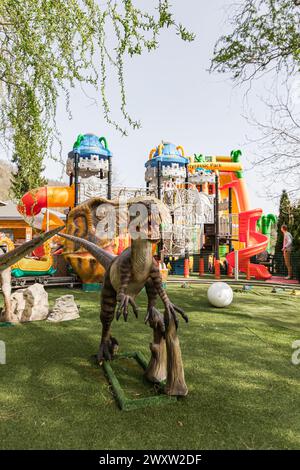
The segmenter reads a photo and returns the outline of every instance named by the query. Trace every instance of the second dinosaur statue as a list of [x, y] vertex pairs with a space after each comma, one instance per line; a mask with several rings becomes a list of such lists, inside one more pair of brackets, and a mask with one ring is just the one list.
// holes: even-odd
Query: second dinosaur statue
[[45, 243], [49, 239], [59, 232], [64, 227], [59, 227], [57, 228], [42, 234], [25, 243], [11, 251], [5, 253], [0, 248], [0, 280], [3, 294], [4, 298], [5, 308], [2, 312], [0, 317], [0, 321], [5, 322], [10, 322], [12, 318], [10, 297], [11, 293], [11, 271], [10, 267], [18, 261], [23, 258], [37, 247]]

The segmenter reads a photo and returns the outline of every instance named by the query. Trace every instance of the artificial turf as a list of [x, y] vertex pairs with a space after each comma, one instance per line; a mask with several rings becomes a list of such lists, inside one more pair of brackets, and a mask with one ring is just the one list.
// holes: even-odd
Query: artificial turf
[[[210, 306], [206, 299], [207, 286], [196, 285], [183, 289], [178, 285], [169, 285], [168, 292], [172, 301], [184, 307], [190, 319], [188, 325], [181, 321], [179, 332], [189, 393], [188, 397], [171, 404], [130, 411], [120, 411], [113, 397], [103, 371], [90, 361], [90, 356], [96, 352], [99, 340], [99, 294], [73, 290], [76, 300], [80, 305], [80, 319], [63, 323], [36, 322], [0, 329], [0, 339], [6, 343], [7, 365], [0, 365], [0, 449], [300, 449], [300, 365], [292, 365], [292, 342], [300, 338], [300, 297], [286, 293], [272, 294], [270, 288], [255, 288], [250, 292], [245, 293], [236, 288], [233, 305], [225, 309], [216, 309]], [[150, 328], [143, 324], [143, 313], [137, 321], [131, 314], [127, 323], [122, 320], [113, 323], [113, 333], [119, 339], [121, 351], [140, 351], [149, 358]], [[139, 369], [124, 362], [118, 364], [120, 380], [129, 396], [145, 396], [152, 392], [139, 374]], [[70, 290], [49, 289], [50, 302]], [[144, 314], [146, 304], [145, 294], [140, 294], [139, 303]]]

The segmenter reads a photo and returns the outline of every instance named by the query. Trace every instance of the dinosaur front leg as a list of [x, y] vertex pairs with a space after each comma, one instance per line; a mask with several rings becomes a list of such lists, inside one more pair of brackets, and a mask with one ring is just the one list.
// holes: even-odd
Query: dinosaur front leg
[[153, 262], [152, 270], [151, 271], [150, 276], [152, 280], [153, 284], [165, 307], [164, 318], [166, 327], [167, 329], [171, 319], [173, 319], [175, 323], [176, 329], [178, 326], [178, 320], [176, 312], [180, 314], [186, 322], [188, 322], [188, 318], [182, 309], [171, 302], [164, 288], [163, 288], [161, 276], [159, 269], [155, 262]]
[[1, 321], [5, 321], [9, 322], [12, 320], [11, 297], [11, 269], [9, 268], [0, 273], [1, 277], [2, 289], [2, 294], [3, 292], [5, 310], [2, 312], [2, 316]]
[[120, 317], [123, 313], [124, 320], [127, 321], [128, 315], [128, 307], [130, 304], [137, 319], [138, 315], [138, 308], [133, 298], [126, 293], [129, 283], [131, 279], [131, 271], [132, 273], [130, 258], [126, 258], [128, 259], [124, 259], [120, 266], [120, 272], [119, 270], [120, 280], [120, 286], [117, 293], [117, 298], [118, 306], [116, 314], [116, 318], [118, 321]]
[[116, 293], [111, 284], [108, 271], [105, 275], [101, 297], [101, 305], [100, 320], [102, 324], [102, 331], [101, 340], [97, 357], [100, 364], [105, 360], [111, 360], [118, 348], [118, 343], [116, 339], [111, 336], [111, 323], [114, 317], [115, 308], [116, 304]]
[[166, 343], [164, 335], [165, 331], [164, 317], [155, 307], [156, 302], [158, 295], [153, 283], [150, 278], [145, 285], [145, 287], [148, 299], [148, 305], [147, 314], [145, 319], [145, 323], [149, 322], [150, 327], [153, 329], [153, 341], [150, 345], [151, 357], [147, 368], [145, 372], [145, 375], [148, 380], [155, 383], [159, 383], [166, 379], [167, 373]]

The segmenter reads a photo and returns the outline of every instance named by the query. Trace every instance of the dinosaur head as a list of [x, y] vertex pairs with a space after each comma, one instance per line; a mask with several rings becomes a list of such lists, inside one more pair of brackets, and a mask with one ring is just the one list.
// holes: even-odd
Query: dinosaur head
[[62, 230], [64, 227], [62, 226], [49, 231], [42, 234], [25, 243], [11, 251], [8, 252], [0, 256], [0, 272], [8, 268], [24, 257], [29, 253], [39, 246], [45, 243], [49, 239]]
[[162, 231], [166, 225], [171, 223], [171, 217], [170, 212], [166, 205], [164, 204], [158, 199], [152, 196], [140, 196], [131, 199], [128, 201], [129, 223], [128, 231], [132, 240], [142, 239], [151, 241], [152, 243], [156, 243], [160, 240]]

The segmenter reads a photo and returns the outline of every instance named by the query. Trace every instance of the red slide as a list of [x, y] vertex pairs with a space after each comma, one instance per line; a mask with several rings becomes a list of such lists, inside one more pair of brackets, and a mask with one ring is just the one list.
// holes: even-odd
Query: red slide
[[[257, 220], [262, 216], [262, 209], [255, 209], [239, 213], [239, 240], [246, 243], [246, 248], [240, 249], [239, 252], [239, 270], [246, 273], [249, 265], [250, 275], [256, 278], [265, 280], [271, 278], [272, 276], [266, 267], [262, 265], [249, 263], [250, 258], [266, 250], [268, 243], [268, 237], [256, 231], [256, 226]], [[234, 252], [230, 252], [226, 258], [230, 266], [234, 267], [235, 263], [235, 257]]]

